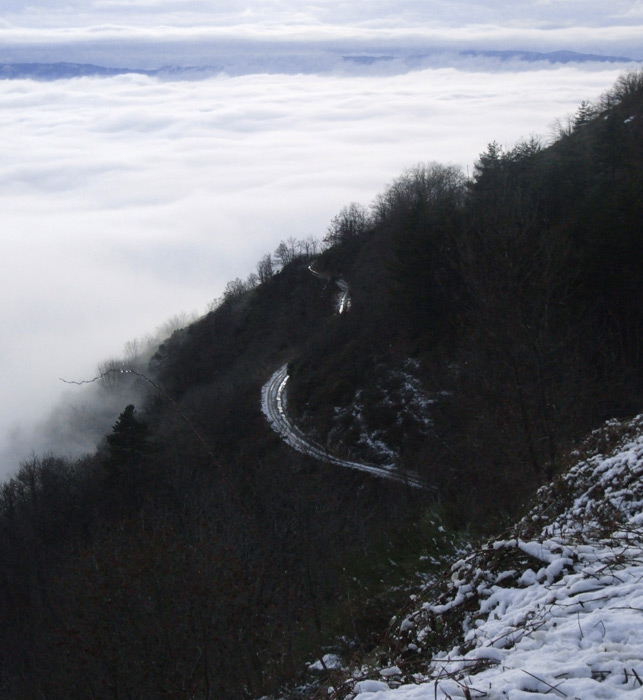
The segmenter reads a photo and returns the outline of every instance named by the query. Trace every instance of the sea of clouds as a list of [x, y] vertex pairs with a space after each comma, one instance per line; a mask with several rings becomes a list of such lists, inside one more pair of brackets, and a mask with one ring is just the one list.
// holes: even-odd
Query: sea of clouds
[[[495, 10], [507, 11], [503, 26], [461, 24], [473, 5], [434, 3], [436, 23], [427, 22], [425, 2], [317, 3], [315, 12], [307, 4], [217, 2], [216, 22], [206, 22], [210, 2], [105, 2], [66, 2], [65, 9], [36, 12], [15, 2], [2, 9], [0, 62], [79, 62], [107, 66], [153, 69], [165, 66], [222, 66], [195, 76], [153, 77], [141, 74], [46, 81], [0, 79], [0, 276], [2, 280], [0, 352], [0, 474], [9, 474], [32, 449], [76, 454], [91, 445], [34, 436], [30, 429], [56, 406], [74, 404], [74, 391], [59, 381], [93, 378], [98, 362], [121, 354], [125, 342], [153, 331], [171, 316], [184, 311], [202, 313], [230, 279], [248, 276], [261, 256], [289, 237], [323, 236], [331, 217], [352, 200], [366, 204], [406, 167], [428, 160], [457, 164], [470, 172], [476, 157], [492, 139], [509, 146], [521, 137], [550, 136], [554, 120], [572, 114], [581, 100], [598, 98], [630, 64], [586, 62], [563, 65], [457, 57], [453, 50], [496, 47], [535, 50], [570, 49], [636, 57], [640, 3], [612, 2], [612, 25], [605, 18], [604, 3], [584, 3], [589, 20], [582, 28], [564, 16], [574, 3], [551, 3], [555, 27], [544, 26], [543, 3], [528, 4], [534, 17], [520, 25], [515, 3], [477, 3], [477, 18], [491, 23]], [[369, 64], [344, 60], [346, 56], [396, 56]], [[409, 59], [421, 54], [430, 58], [411, 67]]]

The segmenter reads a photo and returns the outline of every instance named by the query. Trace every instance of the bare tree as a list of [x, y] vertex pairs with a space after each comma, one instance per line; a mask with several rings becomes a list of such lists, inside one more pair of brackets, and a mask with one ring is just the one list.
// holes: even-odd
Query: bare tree
[[362, 235], [367, 230], [369, 223], [369, 217], [366, 209], [360, 204], [353, 202], [342, 209], [332, 220], [324, 240], [332, 245], [339, 242]]
[[246, 285], [240, 278], [236, 278], [228, 282], [224, 290], [223, 296], [225, 301], [235, 298], [242, 295], [247, 289]]
[[275, 250], [274, 255], [274, 260], [277, 265], [282, 268], [292, 261], [293, 257], [291, 252], [286, 243], [282, 240]]
[[255, 273], [251, 272], [248, 276], [245, 284], [247, 289], [253, 289], [260, 284], [260, 280], [259, 276]]
[[259, 279], [259, 283], [264, 283], [274, 275], [274, 270], [272, 258], [271, 254], [266, 254], [261, 258], [257, 264], [257, 272]]
[[306, 257], [311, 258], [315, 257], [319, 253], [321, 248], [320, 241], [312, 236], [308, 236], [307, 238], [299, 241], [299, 248], [300, 254]]

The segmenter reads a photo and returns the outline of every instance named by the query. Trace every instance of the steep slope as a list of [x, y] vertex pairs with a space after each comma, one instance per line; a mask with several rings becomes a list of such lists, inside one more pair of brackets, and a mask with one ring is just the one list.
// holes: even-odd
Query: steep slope
[[357, 669], [348, 683], [333, 689], [330, 696], [366, 700], [410, 700], [416, 698], [480, 698], [518, 700], [551, 697], [593, 699], [643, 697], [643, 590], [640, 585], [643, 569], [643, 415], [629, 422], [611, 421], [591, 436], [574, 456], [577, 461], [564, 475], [538, 492], [536, 506], [510, 530], [454, 563], [445, 579], [418, 595], [402, 619], [393, 620], [382, 665], [364, 678], [364, 669]]
[[[342, 444], [355, 454], [366, 451], [369, 434], [401, 463], [437, 484], [446, 501], [478, 520], [495, 516], [485, 508], [490, 502], [508, 511], [558, 470], [560, 460], [574, 441], [610, 416], [629, 416], [639, 411], [643, 394], [643, 248], [640, 225], [643, 209], [643, 74], [625, 76], [593, 105], [583, 104], [549, 146], [533, 138], [506, 150], [493, 142], [481, 156], [469, 181], [458, 169], [433, 163], [416, 165], [391, 183], [373, 203], [366, 226], [355, 212], [333, 232], [335, 244], [319, 258], [318, 268], [343, 276], [351, 286], [353, 312], [339, 324], [313, 335], [291, 365], [290, 408], [320, 437], [332, 436], [331, 450]], [[403, 373], [410, 374], [429, 410], [412, 416], [409, 398], [395, 389]]]

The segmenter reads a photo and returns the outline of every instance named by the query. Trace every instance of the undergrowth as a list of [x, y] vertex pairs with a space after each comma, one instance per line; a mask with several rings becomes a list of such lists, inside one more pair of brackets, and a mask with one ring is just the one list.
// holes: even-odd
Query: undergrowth
[[[643, 557], [643, 528], [633, 516], [640, 512], [643, 501], [643, 464], [641, 443], [633, 440], [643, 429], [643, 415], [628, 421], [611, 421], [592, 433], [569, 456], [569, 469], [538, 490], [534, 500], [536, 504], [511, 528], [497, 538], [461, 551], [457, 560], [428, 576], [424, 584], [409, 594], [385, 627], [379, 644], [342, 669], [328, 670], [314, 692], [309, 692], [305, 697], [350, 700], [363, 682], [385, 682], [390, 689], [405, 684], [438, 683], [446, 679], [460, 685], [466, 698], [470, 676], [498, 663], [497, 650], [509, 648], [547, 624], [548, 616], [556, 602], [535, 609], [493, 639], [486, 639], [482, 653], [476, 630], [493, 611], [492, 590], [526, 587], [537, 581], [551, 587], [570, 574], [596, 583], [600, 590], [604, 576], [618, 576], [617, 571]], [[477, 646], [478, 655], [464, 657]]]

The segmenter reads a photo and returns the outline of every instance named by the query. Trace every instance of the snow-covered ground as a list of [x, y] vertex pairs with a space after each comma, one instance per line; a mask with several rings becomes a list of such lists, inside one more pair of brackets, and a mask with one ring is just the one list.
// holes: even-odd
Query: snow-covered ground
[[394, 464], [400, 461], [400, 445], [413, 436], [428, 436], [433, 425], [432, 414], [436, 404], [449, 394], [445, 391], [429, 395], [425, 390], [417, 374], [419, 362], [409, 357], [403, 364], [382, 369], [365, 392], [362, 387], [356, 390], [351, 400], [346, 405], [335, 408], [333, 426], [329, 435], [330, 441], [343, 440], [347, 429], [353, 433], [353, 441], [378, 461]]
[[[393, 622], [386, 666], [356, 669], [347, 683], [329, 689], [330, 696], [366, 700], [439, 700], [451, 698], [483, 698], [505, 700], [643, 698], [643, 415], [628, 423], [611, 422], [590, 437], [583, 448], [573, 455], [576, 464], [564, 476], [539, 491], [535, 508], [504, 536], [461, 558], [451, 567], [450, 576], [419, 595], [407, 615]], [[436, 644], [449, 638], [449, 647], [436, 652]]]

